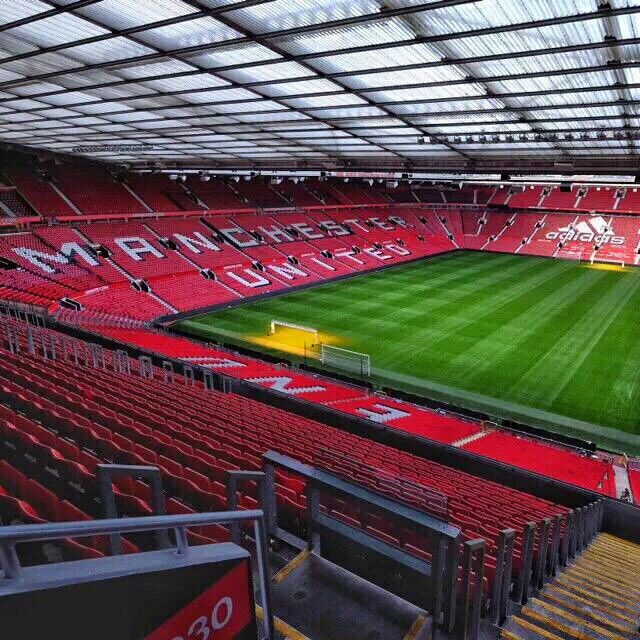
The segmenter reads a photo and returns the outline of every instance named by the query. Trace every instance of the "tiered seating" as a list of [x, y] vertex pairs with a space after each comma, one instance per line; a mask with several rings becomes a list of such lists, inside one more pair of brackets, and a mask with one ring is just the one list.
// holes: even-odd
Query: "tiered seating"
[[617, 212], [623, 212], [636, 213], [640, 212], [640, 188], [636, 187], [628, 187], [626, 191], [625, 197], [621, 199], [617, 208]]
[[152, 292], [174, 307], [180, 312], [222, 304], [238, 299], [238, 295], [218, 282], [204, 279], [198, 272], [193, 274], [181, 274], [155, 279], [151, 286]]
[[541, 186], [528, 185], [524, 187], [524, 191], [514, 193], [509, 200], [509, 204], [510, 208], [536, 208], [541, 200], [543, 187]]
[[466, 235], [472, 235], [477, 236], [482, 228], [481, 222], [483, 219], [484, 214], [481, 212], [470, 212], [469, 214], [463, 215], [461, 220], [463, 228], [463, 233]]
[[[29, 206], [15, 188], [4, 188], [0, 187], [0, 202], [10, 211], [10, 215], [17, 217], [26, 217], [34, 215], [34, 211]], [[0, 206], [0, 214], [5, 214], [4, 210]]]
[[465, 450], [497, 460], [575, 485], [616, 497], [614, 474], [612, 465], [604, 461], [577, 454], [577, 453], [531, 440], [495, 431], [462, 446]]
[[[463, 245], [467, 248], [480, 249], [485, 247], [491, 249], [495, 239], [503, 233], [508, 233], [510, 228], [506, 226], [508, 221], [513, 217], [509, 214], [499, 213], [485, 213], [483, 219], [485, 223], [480, 225], [480, 232], [475, 236], [465, 236]], [[463, 221], [468, 215], [462, 214]]]
[[609, 212], [613, 211], [615, 202], [616, 188], [608, 187], [596, 187], [592, 186], [588, 188], [586, 196], [581, 199], [578, 205], [578, 210], [589, 211], [594, 211]]
[[249, 262], [248, 258], [238, 250], [226, 243], [217, 242], [213, 240], [214, 232], [194, 218], [186, 220], [175, 219], [151, 221], [146, 224], [159, 236], [169, 238], [175, 241], [181, 253], [202, 268], [216, 269], [227, 266], [243, 264]]
[[104, 170], [100, 168], [79, 167], [72, 165], [58, 165], [54, 173], [57, 185], [61, 190], [82, 212], [87, 214], [102, 213], [119, 213], [123, 214], [145, 212], [144, 208], [121, 184], [117, 182]]
[[7, 271], [0, 269], [0, 295], [6, 300], [48, 308], [71, 291], [63, 289], [58, 285], [44, 278], [21, 269]]
[[[638, 248], [640, 244], [640, 219], [633, 217], [607, 216], [605, 219], [607, 223], [607, 230], [604, 234], [600, 233], [596, 238], [599, 248], [594, 255], [595, 260], [631, 264], [637, 263], [638, 255]], [[591, 220], [598, 220], [598, 218], [591, 218]]]
[[389, 199], [382, 194], [373, 189], [365, 188], [360, 184], [356, 183], [343, 183], [334, 183], [333, 188], [342, 204], [358, 204], [381, 203], [388, 203]]
[[140, 174], [132, 173], [127, 176], [127, 182], [135, 193], [142, 198], [144, 202], [156, 212], [168, 212], [180, 210], [175, 201], [168, 195], [170, 182], [166, 175]]
[[286, 198], [278, 194], [278, 192], [260, 178], [254, 178], [250, 180], [242, 180], [234, 185], [236, 190], [252, 207], [265, 208], [285, 207], [290, 205]]
[[81, 297], [77, 297], [78, 302], [91, 314], [104, 314], [140, 320], [150, 320], [171, 313], [171, 309], [161, 303], [149, 294], [136, 291], [127, 284], [102, 289], [94, 290]]
[[236, 193], [233, 187], [220, 180], [213, 180], [209, 182], [197, 182], [193, 179], [189, 184], [191, 189], [197, 194], [200, 199], [204, 202], [212, 209], [236, 209], [252, 206], [238, 193]]
[[[284, 228], [275, 217], [263, 215], [238, 215], [233, 217], [232, 222], [238, 225], [246, 231], [259, 234], [262, 238], [263, 242], [269, 244], [279, 244], [285, 242], [293, 241], [294, 237], [288, 232]], [[215, 224], [216, 220], [211, 221]]]
[[[486, 245], [485, 250], [512, 253], [521, 249], [525, 254], [527, 250], [522, 244], [522, 240], [528, 240], [534, 233], [536, 229], [536, 225], [544, 220], [545, 216], [541, 214], [525, 213], [516, 214], [512, 224], [499, 235], [497, 233], [495, 240]], [[491, 221], [497, 214], [493, 213], [489, 213], [487, 218]]]
[[75, 215], [74, 211], [53, 189], [48, 181], [36, 177], [35, 173], [27, 169], [17, 166], [8, 169], [8, 174], [13, 183], [19, 190], [26, 200], [41, 215], [45, 217], [51, 217], [69, 215]]
[[566, 239], [571, 231], [571, 226], [576, 220], [578, 216], [572, 215], [550, 215], [546, 217], [542, 226], [536, 231], [531, 240], [521, 251], [522, 253], [545, 256], [554, 256], [558, 249], [559, 243]]
[[[116, 224], [102, 224], [82, 225], [79, 229], [89, 239], [104, 246], [111, 252], [113, 261], [125, 269], [128, 273], [137, 278], [149, 278], [189, 271], [194, 271], [195, 267], [171, 249], [164, 248], [147, 228], [143, 224], [133, 223], [124, 223]], [[125, 248], [129, 248], [129, 253]]]
[[560, 187], [552, 187], [551, 192], [542, 201], [541, 206], [546, 209], [565, 210], [570, 210], [574, 208], [578, 197], [577, 190], [573, 189], [567, 192], [560, 190]]
[[322, 200], [309, 189], [304, 182], [300, 183], [295, 183], [290, 180], [283, 180], [280, 184], [273, 187], [295, 206], [305, 207], [308, 206], [318, 206], [324, 204]]
[[502, 185], [496, 189], [492, 196], [488, 201], [488, 205], [498, 206], [505, 205], [510, 198], [511, 194], [510, 189], [506, 188]]
[[[38, 482], [29, 478], [6, 460], [0, 460], [0, 526], [23, 524], [43, 524], [50, 521], [76, 521], [89, 518], [82, 512], [76, 509], [68, 502], [61, 499]], [[58, 544], [45, 546], [38, 544], [21, 545], [19, 551], [22, 564], [27, 566], [45, 564], [51, 562], [68, 561], [102, 557], [106, 554], [88, 544], [85, 538], [82, 543], [67, 539]], [[4, 435], [8, 426], [3, 417], [0, 420], [0, 434]], [[5, 455], [4, 447], [0, 447], [0, 452]]]
[[[71, 227], [63, 226], [54, 226], [50, 227], [40, 227], [34, 233], [50, 247], [49, 252], [53, 252], [67, 244], [76, 244], [85, 251], [89, 249], [90, 242], [80, 233]], [[77, 266], [97, 277], [97, 281], [93, 284], [94, 288], [106, 283], [120, 283], [125, 280], [125, 276], [105, 260], [90, 253], [91, 259], [98, 264], [89, 263], [79, 255], [73, 255], [72, 258]], [[55, 264], [56, 268], [60, 269], [60, 265]]]
[[[65, 441], [61, 477], [68, 482], [73, 467], [77, 484], [77, 460], [71, 459], [77, 450], [90, 449], [100, 457], [130, 464], [152, 464], [160, 467], [168, 495], [196, 509], [224, 509], [223, 485], [225, 469], [260, 469], [260, 455], [270, 448], [380, 489], [389, 491], [389, 478], [403, 478], [448, 496], [449, 520], [462, 527], [465, 540], [480, 537], [488, 539], [489, 577], [499, 528], [510, 526], [520, 532], [525, 523], [567, 511], [551, 503], [444, 466], [238, 396], [117, 374], [107, 369], [87, 369], [69, 362], [47, 362], [4, 352], [0, 362], [1, 386], [17, 398], [17, 407], [38, 405], [37, 416], [52, 437], [45, 446], [54, 449]], [[277, 476], [277, 499], [283, 518], [292, 526], [299, 526], [305, 502], [303, 483]], [[406, 546], [404, 533], [393, 528], [385, 533]], [[256, 504], [250, 488], [240, 504], [248, 508]], [[518, 532], [514, 567], [519, 568], [522, 538]], [[410, 503], [417, 498], [399, 494], [393, 497]], [[83, 480], [92, 481], [91, 473], [82, 473]], [[143, 499], [137, 496], [137, 507]]]

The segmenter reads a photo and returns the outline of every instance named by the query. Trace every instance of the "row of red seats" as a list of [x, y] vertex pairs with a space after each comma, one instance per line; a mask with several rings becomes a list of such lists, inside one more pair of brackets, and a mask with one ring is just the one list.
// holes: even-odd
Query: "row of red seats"
[[463, 446], [465, 450], [518, 467], [527, 469], [540, 474], [605, 494], [616, 498], [613, 465], [609, 462], [585, 456], [579, 456], [574, 452], [520, 437], [494, 431]]
[[635, 504], [640, 505], [640, 466], [636, 467], [631, 467], [631, 465], [628, 469], [628, 475], [632, 494]]
[[[49, 227], [33, 232], [0, 237], [0, 256], [20, 266], [4, 276], [11, 281], [5, 286], [50, 300], [46, 306], [71, 297], [93, 313], [111, 312], [138, 319], [151, 319], [177, 310], [182, 311], [223, 303], [239, 297], [245, 297], [396, 263], [447, 250], [453, 246], [432, 212], [415, 213], [408, 211], [393, 217], [393, 224], [380, 216], [358, 216], [343, 212], [310, 216], [288, 213], [277, 217], [238, 215], [232, 217], [211, 217], [206, 225], [195, 219], [123, 223], [84, 224], [77, 227]], [[157, 298], [132, 292], [130, 282], [134, 279], [146, 279]], [[200, 269], [212, 269], [219, 285], [195, 276]], [[92, 243], [106, 247], [111, 257], [97, 255]], [[221, 241], [218, 234], [234, 239], [241, 249]], [[161, 279], [180, 275], [171, 281]]]
[[[17, 363], [12, 376], [21, 377], [17, 364], [25, 369], [33, 368], [41, 375], [47, 367], [61, 370], [53, 377], [57, 382], [63, 380], [74, 389], [91, 392], [93, 399], [74, 406], [79, 411], [85, 404], [86, 418], [112, 412], [113, 427], [125, 416], [147, 405], [147, 423], [153, 421], [154, 427], [148, 433], [145, 448], [150, 452], [148, 436], [171, 432], [182, 441], [191, 430], [198, 431], [198, 441], [226, 461], [244, 462], [249, 467], [259, 464], [259, 455], [269, 447], [313, 464], [317, 446], [335, 448], [349, 464], [359, 459], [371, 467], [385, 470], [446, 493], [453, 518], [467, 518], [466, 535], [471, 536], [497, 532], [494, 525], [522, 527], [526, 521], [565, 511], [546, 502], [444, 467], [338, 431], [236, 396], [215, 394], [215, 407], [203, 401], [203, 392], [196, 389], [179, 389], [163, 383], [127, 378], [126, 385], [114, 374], [99, 370], [94, 373], [96, 388], [110, 390], [103, 393], [86, 384], [86, 374], [67, 363], [52, 363], [38, 367], [30, 360], [13, 356], [6, 359]], [[293, 494], [290, 499], [292, 512], [302, 505]], [[162, 404], [162, 419], [150, 412], [152, 405], [158, 410]], [[40, 397], [44, 396], [48, 385], [40, 382]], [[29, 386], [38, 385], [38, 378], [28, 379]], [[49, 394], [55, 393], [55, 386], [48, 382]], [[147, 453], [146, 463], [158, 460]], [[135, 422], [139, 425], [144, 423], [137, 414]], [[206, 434], [214, 434], [215, 440], [209, 441]], [[162, 388], [150, 392], [152, 386]], [[247, 428], [247, 419], [254, 426]], [[258, 449], [252, 454], [252, 445]], [[250, 462], [254, 454], [256, 462]]]

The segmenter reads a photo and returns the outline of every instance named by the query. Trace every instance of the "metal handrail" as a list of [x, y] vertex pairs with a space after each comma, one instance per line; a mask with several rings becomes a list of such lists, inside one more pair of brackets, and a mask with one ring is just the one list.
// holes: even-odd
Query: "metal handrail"
[[245, 510], [208, 513], [153, 516], [74, 522], [0, 526], [0, 566], [3, 570], [5, 580], [17, 579], [22, 569], [15, 545], [22, 543], [123, 533], [152, 531], [162, 529], [174, 529], [176, 541], [175, 554], [184, 555], [188, 553], [189, 545], [186, 533], [186, 528], [220, 524], [231, 524], [246, 520], [253, 521], [254, 529], [261, 603], [264, 611], [264, 638], [270, 640], [274, 638], [274, 632], [270, 591], [270, 580], [266, 547], [267, 541], [264, 526], [264, 512], [260, 510]]

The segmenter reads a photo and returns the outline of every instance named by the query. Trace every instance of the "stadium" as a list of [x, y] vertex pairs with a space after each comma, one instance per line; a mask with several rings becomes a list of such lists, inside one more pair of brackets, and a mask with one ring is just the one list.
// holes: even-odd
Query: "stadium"
[[354, 640], [638, 640], [640, 635], [640, 1], [636, 0], [75, 0], [0, 0], [0, 630], [6, 637], [108, 640]]

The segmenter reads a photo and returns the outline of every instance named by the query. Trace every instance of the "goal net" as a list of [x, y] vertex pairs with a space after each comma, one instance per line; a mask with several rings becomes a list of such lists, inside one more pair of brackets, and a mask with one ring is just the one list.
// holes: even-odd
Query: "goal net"
[[370, 355], [329, 345], [323, 343], [321, 346], [321, 362], [331, 367], [363, 376], [371, 376], [371, 366]]
[[317, 329], [282, 321], [271, 320], [269, 335], [287, 339], [296, 336], [300, 339], [304, 340], [309, 343], [317, 343], [319, 339]]

